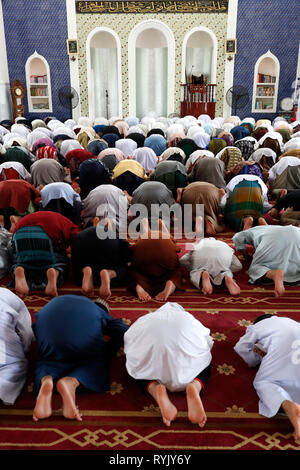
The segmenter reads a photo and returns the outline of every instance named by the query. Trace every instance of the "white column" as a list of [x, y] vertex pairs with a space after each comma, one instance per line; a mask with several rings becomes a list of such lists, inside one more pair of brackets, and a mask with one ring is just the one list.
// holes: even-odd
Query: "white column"
[[300, 81], [300, 42], [299, 44], [298, 60], [297, 73], [295, 87], [295, 93], [299, 92], [298, 93], [298, 103], [297, 105], [298, 107], [296, 115], [296, 120], [300, 120], [300, 89], [297, 90], [298, 81]]
[[[223, 117], [229, 117], [231, 114], [231, 106], [228, 105], [226, 101], [226, 94], [229, 89], [233, 86], [234, 75], [234, 71], [235, 55], [233, 54], [230, 56], [234, 58], [230, 61], [228, 58], [229, 54], [226, 54], [225, 72], [224, 87]], [[238, 0], [229, 0], [228, 11], [227, 34], [227, 39], [232, 39], [236, 38], [237, 17], [238, 9]], [[237, 51], [240, 45], [237, 42]], [[219, 52], [222, 53], [222, 51]]]
[[[69, 59], [70, 71], [70, 83], [72, 87], [76, 90], [79, 96], [79, 103], [76, 108], [72, 109], [72, 115], [73, 119], [77, 121], [81, 114], [80, 91], [79, 73], [78, 62], [78, 56], [75, 56], [76, 60], [73, 61]], [[76, 15], [75, 4], [74, 0], [66, 0], [67, 21], [68, 31], [68, 39], [77, 40], [77, 30]], [[67, 49], [67, 43], [66, 46]]]
[[7, 56], [5, 34], [3, 16], [2, 4], [2, 0], [0, 0], [0, 65], [1, 63], [0, 70], [0, 120], [8, 119], [12, 119], [12, 105], [10, 92], [10, 88], [8, 68]]

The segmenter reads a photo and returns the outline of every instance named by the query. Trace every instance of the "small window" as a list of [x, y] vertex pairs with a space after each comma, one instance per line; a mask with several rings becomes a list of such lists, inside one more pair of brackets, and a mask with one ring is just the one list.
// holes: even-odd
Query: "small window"
[[36, 52], [28, 58], [25, 66], [26, 76], [27, 92], [28, 108], [29, 112], [35, 113], [52, 112], [51, 84], [50, 79], [50, 71], [49, 66], [44, 57]]
[[254, 73], [253, 99], [252, 104], [252, 113], [275, 113], [277, 108], [277, 101], [280, 65], [278, 59], [269, 51], [267, 53], [260, 57], [256, 63]]

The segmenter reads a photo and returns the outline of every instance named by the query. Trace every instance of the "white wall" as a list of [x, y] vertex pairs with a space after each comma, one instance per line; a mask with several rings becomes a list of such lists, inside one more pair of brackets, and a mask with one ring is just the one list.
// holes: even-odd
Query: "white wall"
[[[232, 58], [231, 62], [228, 59], [228, 55], [226, 54], [225, 72], [224, 89], [223, 114], [224, 117], [229, 117], [231, 114], [231, 107], [227, 103], [226, 98], [226, 94], [229, 89], [233, 86], [234, 72], [234, 68], [235, 56], [231, 54]], [[238, 8], [238, 0], [229, 0], [228, 11], [227, 35], [227, 39], [235, 39], [236, 37], [237, 18]], [[221, 54], [222, 52], [221, 48], [224, 47], [223, 51], [225, 52], [225, 46], [221, 45], [219, 53]], [[237, 50], [239, 46], [237, 43]]]
[[0, 70], [0, 120], [8, 119], [12, 119], [12, 106], [10, 90], [9, 78], [7, 58], [6, 46], [4, 26], [3, 18], [2, 1], [0, 1], [0, 65], [1, 63]]
[[[70, 60], [70, 83], [72, 87], [76, 90], [79, 96], [79, 103], [77, 107], [72, 110], [73, 119], [77, 121], [81, 114], [80, 91], [79, 77], [78, 60], [77, 56], [75, 61]], [[77, 30], [76, 17], [75, 4], [74, 0], [66, 0], [67, 21], [68, 29], [68, 39], [77, 40]]]

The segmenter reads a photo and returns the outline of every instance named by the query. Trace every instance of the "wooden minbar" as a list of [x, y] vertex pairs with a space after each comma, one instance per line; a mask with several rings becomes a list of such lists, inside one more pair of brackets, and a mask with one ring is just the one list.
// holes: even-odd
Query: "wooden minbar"
[[216, 84], [191, 84], [180, 84], [183, 88], [183, 101], [181, 101], [181, 117], [185, 116], [190, 115], [197, 117], [202, 114], [207, 114], [213, 119], [215, 116], [215, 102]]

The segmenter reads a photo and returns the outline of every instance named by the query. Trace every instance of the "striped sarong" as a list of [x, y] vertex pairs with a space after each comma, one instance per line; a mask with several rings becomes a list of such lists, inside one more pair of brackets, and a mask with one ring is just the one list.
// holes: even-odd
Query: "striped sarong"
[[234, 189], [234, 191], [229, 194], [224, 211], [225, 216], [234, 215], [239, 218], [242, 218], [246, 216], [251, 216], [255, 218], [261, 217], [264, 212], [264, 202], [261, 187], [257, 181], [242, 180]]
[[14, 243], [17, 260], [17, 264], [31, 270], [44, 270], [56, 266], [56, 256], [54, 252], [51, 240], [41, 227], [37, 226], [33, 227], [25, 227], [16, 231], [13, 237], [13, 243]]

